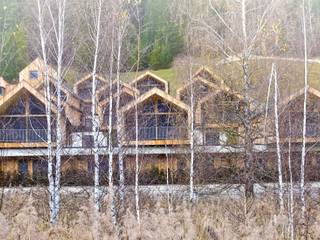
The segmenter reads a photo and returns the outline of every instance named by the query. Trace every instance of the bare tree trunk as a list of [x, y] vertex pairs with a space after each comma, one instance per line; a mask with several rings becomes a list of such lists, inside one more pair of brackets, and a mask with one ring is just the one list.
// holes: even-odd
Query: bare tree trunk
[[99, 150], [99, 134], [100, 124], [99, 117], [97, 113], [97, 103], [96, 99], [97, 81], [96, 77], [97, 73], [98, 58], [100, 45], [100, 38], [101, 18], [102, 4], [102, 0], [92, 2], [93, 10], [92, 8], [93, 20], [93, 43], [95, 48], [94, 52], [93, 61], [92, 78], [91, 101], [91, 119], [93, 139], [93, 145], [94, 167], [94, 209], [93, 232], [95, 240], [100, 238], [100, 230], [99, 215], [101, 204], [100, 173]]
[[[135, 152], [136, 150], [135, 159], [135, 204], [137, 221], [139, 225], [139, 231], [141, 226], [140, 217], [140, 210], [139, 199], [140, 201], [139, 194], [139, 170], [140, 172], [139, 165], [139, 125], [138, 106], [136, 103], [135, 108]], [[135, 5], [136, 9], [136, 15], [138, 24], [137, 43], [137, 63], [136, 74], [137, 76], [140, 66], [140, 58], [141, 38], [141, 25], [139, 8], [138, 4]], [[137, 92], [135, 92], [135, 100], [137, 100], [138, 96]], [[135, 87], [137, 88], [137, 84]]]
[[168, 151], [167, 149], [167, 145], [165, 145], [166, 157], [166, 180], [167, 192], [167, 196], [168, 212], [170, 216], [171, 212], [171, 196], [170, 192], [169, 177], [169, 156], [167, 152]]
[[278, 86], [277, 71], [273, 62], [272, 67], [272, 71], [271, 75], [273, 75], [274, 79], [274, 101], [275, 121], [276, 140], [277, 152], [278, 173], [279, 193], [280, 214], [283, 214], [284, 209], [283, 190], [283, 182], [282, 169], [281, 154], [280, 143], [279, 126], [278, 107], [278, 90], [279, 92]]
[[50, 2], [47, 5], [53, 27], [56, 47], [55, 51], [55, 55], [57, 67], [57, 85], [56, 89], [57, 93], [57, 109], [56, 138], [56, 154], [55, 152], [56, 159], [55, 170], [55, 174], [54, 201], [54, 218], [56, 223], [58, 216], [60, 208], [60, 190], [61, 168], [62, 151], [63, 146], [62, 117], [63, 106], [62, 101], [62, 87], [63, 75], [62, 71], [63, 63], [64, 48], [65, 8], [65, 0], [60, 0], [56, 2], [58, 9], [57, 16], [53, 13]]
[[97, 215], [100, 210], [100, 200], [101, 196], [100, 185], [100, 175], [99, 177], [100, 172], [99, 151], [99, 126], [100, 128], [99, 118], [97, 112], [96, 92], [97, 84], [96, 77], [97, 69], [100, 38], [101, 13], [102, 7], [102, 0], [99, 0], [97, 4], [98, 4], [97, 8], [97, 14], [94, 25], [95, 32], [94, 41], [95, 50], [94, 57], [92, 75], [92, 100], [91, 98], [92, 104], [91, 109], [93, 141], [94, 165], [94, 202], [96, 213]]
[[117, 92], [116, 106], [117, 124], [117, 134], [118, 152], [118, 156], [119, 178], [119, 193], [121, 205], [123, 206], [124, 202], [124, 171], [123, 154], [122, 137], [123, 139], [122, 122], [122, 115], [120, 111], [120, 99], [121, 95], [120, 76], [120, 69], [121, 57], [122, 43], [122, 39], [121, 26], [118, 27], [117, 40], [118, 47], [117, 52], [117, 68], [116, 72]]
[[273, 80], [273, 70], [272, 68], [270, 77], [269, 79], [267, 95], [265, 110], [264, 128], [264, 137], [266, 141], [267, 139], [267, 126], [268, 116], [269, 106], [269, 102], [271, 90], [271, 88]]
[[190, 102], [191, 110], [190, 108], [191, 113], [191, 117], [190, 122], [191, 126], [190, 127], [191, 131], [190, 132], [190, 151], [191, 155], [190, 162], [190, 195], [189, 197], [191, 202], [193, 202], [195, 197], [194, 194], [194, 86], [191, 67], [191, 62], [189, 62], [189, 80], [191, 80], [191, 91]]
[[[190, 127], [189, 125], [190, 131], [190, 160], [189, 181], [189, 199], [192, 203], [195, 199], [194, 188], [194, 159], [195, 155], [194, 151], [194, 147], [195, 141], [194, 143], [195, 128], [194, 123], [195, 125], [195, 115], [194, 117], [195, 110], [195, 106], [194, 85], [194, 80], [192, 74], [192, 66], [191, 53], [190, 51], [191, 47], [190, 36], [191, 26], [190, 22], [188, 22], [187, 27], [187, 40], [188, 62], [188, 79], [190, 83]], [[191, 18], [190, 13], [191, 7], [191, 1], [187, 0], [187, 13], [189, 14], [189, 18]]]
[[302, 208], [301, 207], [302, 213], [302, 217], [305, 221], [306, 208], [305, 195], [305, 172], [306, 150], [306, 133], [307, 115], [307, 111], [308, 79], [308, 57], [307, 50], [308, 52], [307, 39], [306, 25], [305, 6], [305, 1], [303, 0], [303, 9], [302, 16], [303, 24], [304, 46], [304, 93], [303, 114], [303, 135], [302, 152], [301, 157], [300, 188], [300, 193]]
[[51, 113], [51, 99], [50, 82], [48, 70], [47, 53], [46, 41], [47, 35], [46, 37], [43, 21], [43, 15], [44, 7], [40, 1], [41, 0], [37, 0], [38, 10], [38, 22], [40, 37], [41, 48], [45, 71], [44, 74], [44, 93], [46, 101], [46, 106], [45, 104], [46, 111], [47, 133], [47, 151], [48, 167], [49, 197], [50, 219], [51, 224], [56, 224], [55, 212], [56, 212], [54, 200], [55, 198], [55, 183], [53, 173], [53, 154], [52, 138], [51, 127], [52, 123], [51, 118], [52, 118]]
[[56, 159], [55, 178], [56, 186], [55, 192], [56, 200], [55, 198], [56, 215], [56, 219], [58, 215], [60, 210], [60, 190], [61, 168], [61, 163], [63, 143], [62, 120], [62, 113], [63, 109], [62, 102], [62, 94], [61, 96], [62, 88], [62, 69], [63, 61], [62, 59], [64, 51], [63, 46], [64, 48], [64, 28], [65, 6], [65, 0], [60, 0], [58, 3], [58, 20], [57, 43], [57, 110], [58, 108], [57, 117], [57, 140]]
[[253, 145], [251, 137], [252, 133], [251, 119], [250, 108], [250, 98], [249, 94], [250, 86], [250, 78], [248, 62], [249, 58], [248, 45], [247, 33], [246, 24], [246, 0], [241, 0], [241, 15], [243, 39], [243, 53], [242, 66], [244, 85], [244, 96], [245, 106], [244, 113], [245, 143], [245, 170], [246, 174], [245, 179], [245, 194], [246, 198], [250, 198], [254, 196], [253, 173]]
[[288, 155], [288, 159], [289, 177], [290, 181], [289, 198], [289, 225], [290, 239], [293, 240], [294, 240], [294, 207], [293, 188], [293, 179], [292, 174], [291, 155], [291, 114], [289, 113], [289, 136]]
[[109, 191], [111, 203], [111, 208], [112, 220], [115, 227], [116, 224], [116, 214], [115, 201], [113, 185], [113, 141], [112, 137], [113, 123], [113, 92], [112, 88], [113, 84], [113, 75], [114, 53], [114, 16], [112, 16], [112, 26], [111, 47], [110, 59], [109, 80], [109, 105], [108, 134], [108, 154], [109, 158], [108, 163], [108, 175]]

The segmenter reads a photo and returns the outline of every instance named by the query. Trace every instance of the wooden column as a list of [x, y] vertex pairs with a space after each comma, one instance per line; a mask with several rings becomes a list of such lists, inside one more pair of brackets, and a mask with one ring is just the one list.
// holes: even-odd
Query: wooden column
[[33, 161], [34, 160], [30, 159], [28, 161], [28, 174], [32, 179], [33, 175]]

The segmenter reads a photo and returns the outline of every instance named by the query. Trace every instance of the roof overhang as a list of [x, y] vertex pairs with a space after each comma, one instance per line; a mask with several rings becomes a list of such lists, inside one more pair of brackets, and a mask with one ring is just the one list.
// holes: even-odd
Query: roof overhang
[[165, 88], [165, 92], [168, 93], [169, 93], [169, 89], [168, 82], [162, 78], [149, 71], [148, 71], [143, 74], [139, 76], [130, 83], [131, 86], [135, 87], [135, 86], [138, 82], [144, 80], [147, 76], [151, 77], [160, 82], [163, 84], [164, 84]]
[[121, 112], [124, 113], [130, 110], [135, 107], [135, 106], [144, 102], [150, 98], [154, 96], [157, 96], [176, 106], [181, 109], [189, 113], [190, 109], [189, 106], [177, 99], [173, 97], [167, 93], [159, 89], [155, 88], [154, 88], [142, 95], [137, 99], [120, 109]]

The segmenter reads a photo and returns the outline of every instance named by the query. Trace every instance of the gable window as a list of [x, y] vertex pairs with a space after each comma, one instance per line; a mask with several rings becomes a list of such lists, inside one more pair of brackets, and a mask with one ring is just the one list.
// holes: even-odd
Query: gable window
[[5, 88], [4, 87], [0, 87], [0, 96], [4, 96], [5, 90]]
[[38, 79], [39, 76], [38, 71], [34, 70], [33, 70], [29, 72], [29, 77], [31, 80]]

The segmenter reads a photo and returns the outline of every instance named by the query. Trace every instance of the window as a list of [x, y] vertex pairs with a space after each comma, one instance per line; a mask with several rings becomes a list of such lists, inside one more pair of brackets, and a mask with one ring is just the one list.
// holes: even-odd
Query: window
[[19, 174], [22, 176], [26, 176], [28, 173], [28, 162], [25, 160], [20, 160], [19, 163]]
[[220, 133], [218, 131], [212, 130], [208, 130], [205, 134], [205, 144], [208, 145], [214, 146], [219, 145], [220, 145]]
[[32, 164], [33, 172], [33, 178], [35, 178], [37, 180], [42, 180], [44, 181], [47, 177], [48, 169], [48, 165], [47, 161], [39, 160], [34, 160]]
[[94, 139], [92, 135], [83, 135], [83, 147], [85, 148], [89, 148], [93, 146]]
[[28, 73], [30, 74], [29, 77], [31, 80], [38, 79], [38, 74], [39, 76], [38, 71], [33, 70]]
[[171, 111], [170, 110], [169, 105], [165, 102], [159, 99], [158, 102], [158, 111], [161, 112], [167, 113]]
[[4, 96], [5, 90], [5, 88], [4, 87], [0, 87], [0, 96]]
[[31, 114], [46, 114], [46, 112], [45, 105], [43, 104], [37, 99], [33, 96], [30, 96], [29, 101], [29, 108], [30, 108], [29, 110]]

